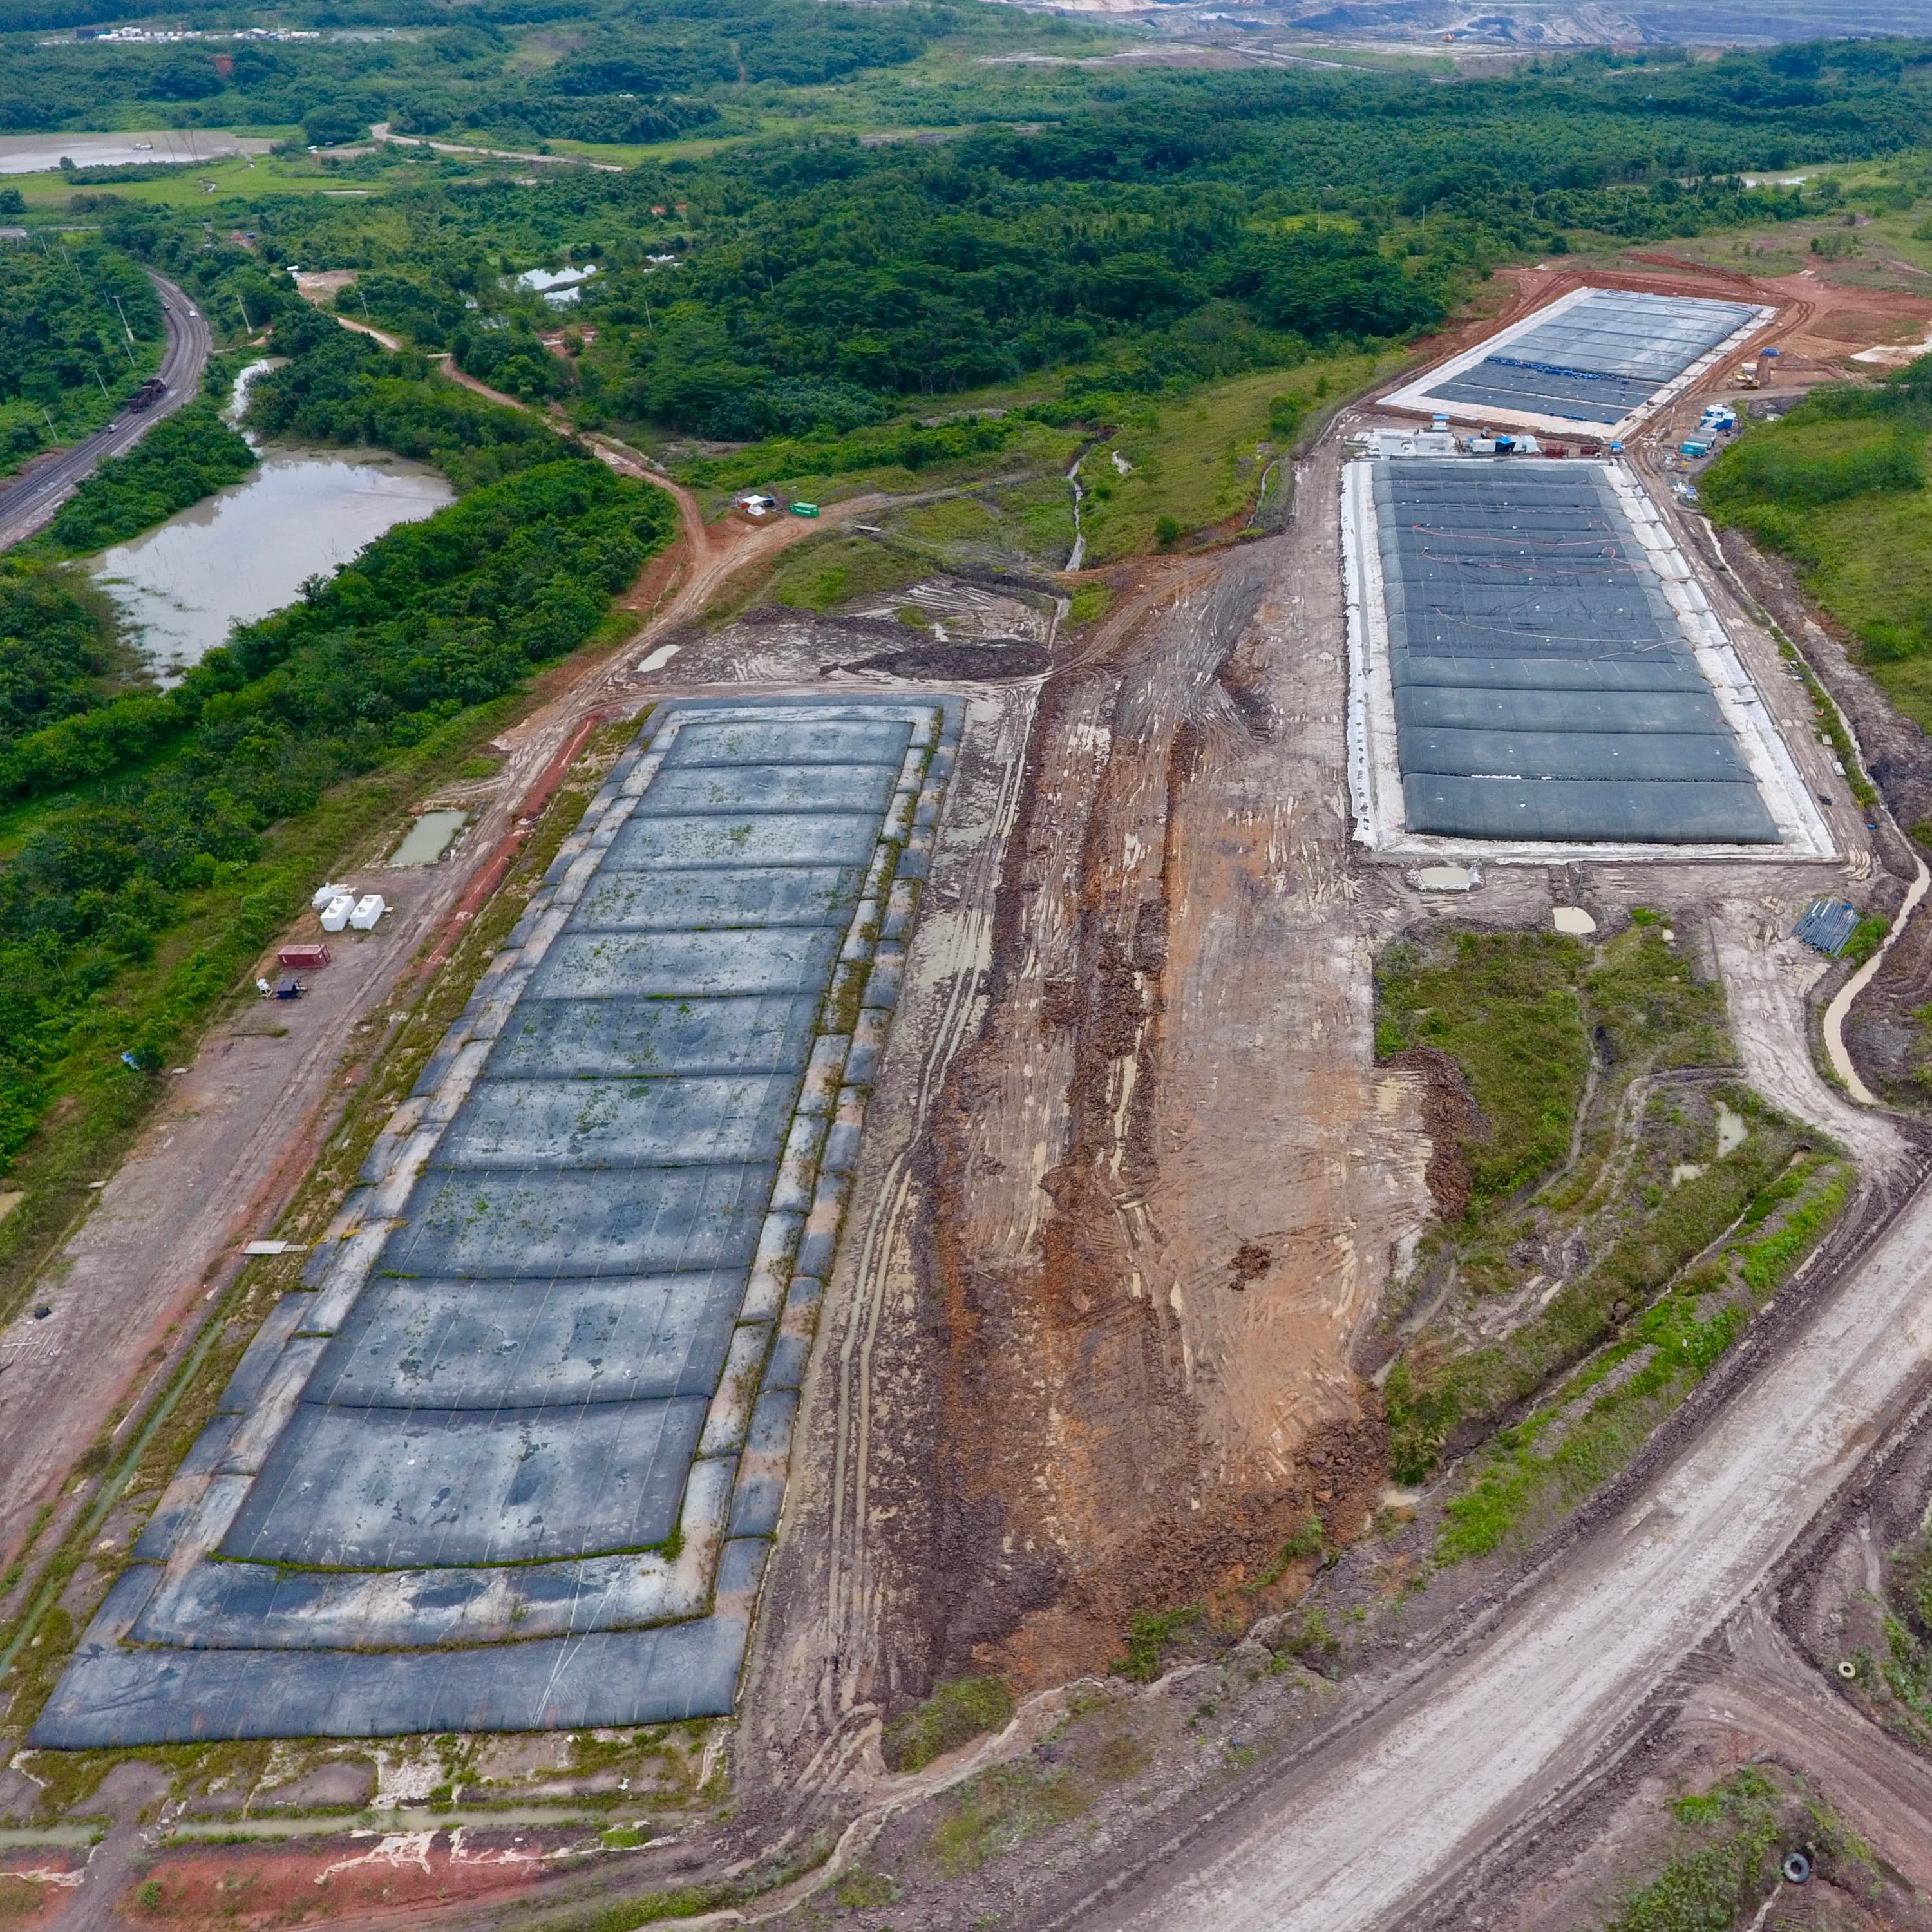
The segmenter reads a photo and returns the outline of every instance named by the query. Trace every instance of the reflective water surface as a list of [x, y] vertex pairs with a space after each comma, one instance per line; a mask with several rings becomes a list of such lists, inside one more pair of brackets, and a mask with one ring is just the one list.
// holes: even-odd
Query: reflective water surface
[[128, 543], [102, 552], [90, 566], [95, 578], [124, 609], [138, 634], [135, 640], [165, 686], [211, 648], [225, 642], [232, 624], [252, 621], [292, 602], [310, 576], [331, 574], [396, 524], [425, 518], [454, 497], [448, 482], [428, 466], [380, 451], [321, 449], [266, 444], [258, 470]]

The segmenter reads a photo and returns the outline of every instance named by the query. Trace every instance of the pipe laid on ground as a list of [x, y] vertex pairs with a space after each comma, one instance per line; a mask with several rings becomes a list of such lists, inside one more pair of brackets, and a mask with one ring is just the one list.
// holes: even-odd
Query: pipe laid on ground
[[1824, 1042], [1832, 1065], [1852, 1100], [1870, 1106], [1881, 1104], [1860, 1078], [1844, 1042], [1842, 1028], [1853, 1001], [1875, 976], [1887, 952], [1898, 940], [1912, 914], [1932, 884], [1932, 877], [1923, 859], [1915, 851], [1916, 877], [1901, 906], [1897, 920], [1876, 952], [1841, 988], [1826, 1010], [1822, 1025]]

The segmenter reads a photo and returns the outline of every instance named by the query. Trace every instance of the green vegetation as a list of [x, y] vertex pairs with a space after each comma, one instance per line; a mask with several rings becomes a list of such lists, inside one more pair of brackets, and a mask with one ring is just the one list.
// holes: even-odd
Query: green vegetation
[[994, 1677], [953, 1678], [936, 1685], [931, 1696], [886, 1727], [881, 1746], [887, 1765], [896, 1772], [914, 1772], [976, 1736], [1003, 1729], [1012, 1717], [1015, 1703], [1005, 1684]]
[[[1437, 1295], [1442, 1318], [1411, 1338], [1384, 1383], [1393, 1464], [1400, 1479], [1422, 1480], [1448, 1445], [1471, 1443], [1649, 1306], [1789, 1164], [1801, 1137], [1742, 1089], [1729, 1096], [1744, 1132], [1740, 1144], [1718, 1156], [1718, 1123], [1707, 1084], [1668, 1082], [1634, 1119], [1624, 1117], [1630, 1082], [1729, 1062], [1720, 988], [1696, 977], [1660, 924], [1635, 922], [1595, 951], [1552, 934], [1432, 934], [1425, 945], [1392, 947], [1378, 964], [1378, 1048], [1384, 1055], [1424, 1046], [1445, 1053], [1460, 1070], [1474, 1118], [1459, 1149], [1468, 1178], [1467, 1207], [1426, 1242], [1406, 1287], [1412, 1306]], [[1516, 1312], [1501, 1338], [1478, 1343], [1460, 1315], [1508, 1298]], [[1730, 1338], [1681, 1332], [1676, 1315], [1656, 1318], [1682, 1361]], [[1595, 1452], [1578, 1447], [1567, 1462], [1581, 1468]]]
[[0, 558], [0, 754], [23, 734], [105, 704], [116, 682], [132, 669], [134, 659], [120, 644], [112, 604], [76, 568], [16, 554]]
[[1656, 1879], [1631, 1890], [1604, 1924], [1604, 1932], [1715, 1932], [1729, 1927], [1777, 1883], [1782, 1792], [1768, 1772], [1748, 1766], [1700, 1794], [1680, 1798], [1672, 1808], [1676, 1826], [1673, 1853]]
[[[471, 708], [516, 689], [532, 668], [578, 647], [598, 631], [612, 598], [672, 532], [675, 511], [664, 494], [621, 478], [520, 417], [488, 426], [439, 379], [383, 366], [398, 360], [320, 320], [326, 338], [304, 349], [303, 315], [291, 336], [297, 352], [262, 398], [262, 408], [343, 428], [344, 397], [429, 443], [448, 436], [454, 467], [499, 476], [424, 522], [398, 526], [334, 578], [207, 656], [172, 692], [122, 696], [18, 736], [0, 760], [0, 784], [15, 796], [55, 796], [85, 782], [88, 795], [44, 812], [26, 832], [0, 880], [0, 1156], [18, 1151], [56, 1095], [94, 1065], [130, 1052], [140, 1068], [155, 1068], [296, 905], [313, 862], [279, 863], [262, 841], [270, 826], [313, 812], [330, 788], [427, 740]], [[208, 894], [235, 908], [220, 940], [184, 958], [140, 1010], [118, 1011], [107, 997], [125, 970], [152, 957], [165, 934], [201, 912]], [[141, 1083], [142, 1074], [116, 1066], [112, 1078]]]
[[1453, 947], [1425, 956], [1402, 949], [1384, 956], [1378, 974], [1377, 1049], [1385, 1056], [1419, 1045], [1446, 1052], [1462, 1070], [1483, 1126], [1468, 1144], [1473, 1211], [1554, 1168], [1565, 1156], [1590, 1053], [1577, 988], [1588, 956], [1580, 941], [1552, 933], [1456, 935]]
[[1104, 1788], [1136, 1775], [1150, 1760], [1146, 1749], [1120, 1720], [1103, 1716], [1099, 1722], [1054, 1735], [1049, 1751], [990, 1768], [964, 1784], [948, 1797], [946, 1814], [932, 1833], [929, 1847], [934, 1861], [948, 1876], [965, 1874], [1085, 1814]]
[[1462, 1491], [1450, 1502], [1436, 1555], [1444, 1563], [1486, 1554], [1505, 1544], [1521, 1546], [1588, 1496], [1631, 1460], [1656, 1428], [1741, 1335], [1748, 1321], [1822, 1235], [1845, 1204], [1850, 1178], [1840, 1162], [1799, 1155], [1778, 1180], [1759, 1192], [1738, 1225], [1754, 1229], [1787, 1202], [1772, 1232], [1753, 1242], [1728, 1246], [1717, 1260], [1690, 1268], [1518, 1424], [1498, 1432]]
[[1412, 1306], [1440, 1291], [1442, 1312], [1409, 1340], [1384, 1384], [1394, 1467], [1402, 1480], [1421, 1480], [1447, 1448], [1472, 1446], [1507, 1418], [1468, 1467], [1448, 1507], [1436, 1556], [1447, 1563], [1525, 1544], [1624, 1468], [1823, 1235], [1847, 1199], [1850, 1172], [1748, 1092], [1696, 1077], [1730, 1060], [1719, 988], [1696, 979], [1654, 910], [1637, 907], [1628, 928], [1596, 950], [1553, 934], [1443, 934], [1388, 952], [1378, 966], [1378, 1048], [1385, 1054], [1427, 1046], [1448, 1054], [1462, 1076], [1474, 1119], [1460, 1148], [1468, 1175], [1467, 1208], [1426, 1244], [1409, 1286]]
[[1111, 1666], [1120, 1675], [1134, 1682], [1150, 1683], [1159, 1676], [1166, 1652], [1180, 1634], [1199, 1625], [1205, 1616], [1202, 1606], [1196, 1603], [1163, 1612], [1137, 1611], [1130, 1620], [1126, 1654]]
[[1876, 952], [1890, 928], [1888, 918], [1874, 914], [1861, 920], [1848, 937], [1841, 956], [1856, 965], [1862, 965]]
[[1886, 1713], [1922, 1748], [1932, 1745], [1932, 1537], [1923, 1532], [1891, 1555], [1886, 1594], [1886, 1654], [1878, 1664], [1879, 1678], [1890, 1703]]
[[[1796, 562], [1807, 590], [1860, 639], [1862, 659], [1898, 709], [1922, 724], [1932, 724], [1932, 492], [1926, 489], [1928, 444], [1932, 441], [1932, 356], [1924, 357], [1872, 385], [1832, 385], [1817, 390], [1778, 423], [1753, 427], [1706, 475], [1700, 492], [1714, 514]], [[1858, 770], [1840, 725], [1834, 744], [1849, 774]]]
[[255, 382], [250, 392], [248, 422], [268, 436], [352, 444], [375, 444], [434, 464], [461, 489], [470, 489], [580, 452], [536, 416], [502, 406], [441, 376], [419, 355], [390, 355], [366, 336], [345, 330], [329, 318], [304, 306], [276, 323], [274, 345], [293, 360]]
[[766, 602], [822, 612], [869, 593], [884, 593], [904, 587], [925, 574], [926, 566], [892, 548], [864, 537], [834, 536], [797, 546], [786, 557], [765, 585], [761, 596]]
[[969, 1781], [952, 1799], [949, 1814], [932, 1834], [932, 1850], [934, 1861], [946, 1876], [958, 1876], [978, 1869], [990, 1858], [1012, 1850], [1084, 1814], [1093, 1802], [1092, 1795], [1070, 1769], [1046, 1768], [1024, 1762], [994, 1767]]
[[164, 336], [160, 308], [151, 282], [122, 252], [78, 239], [53, 250], [0, 246], [0, 475], [51, 446], [74, 442], [104, 424], [156, 370]]
[[212, 401], [193, 403], [152, 428], [129, 453], [103, 464], [62, 508], [50, 528], [52, 539], [72, 551], [88, 552], [124, 540], [246, 474], [257, 460], [245, 440], [227, 426]]

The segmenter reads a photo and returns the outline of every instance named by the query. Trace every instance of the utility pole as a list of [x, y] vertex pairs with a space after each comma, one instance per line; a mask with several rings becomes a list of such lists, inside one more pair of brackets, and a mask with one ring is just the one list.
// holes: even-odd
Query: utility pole
[[237, 290], [235, 296], [243, 317], [245, 333], [253, 335], [253, 326], [245, 307], [245, 302]]
[[122, 320], [128, 343], [131, 345], [134, 340], [130, 327], [128, 324], [118, 294], [110, 292], [110, 299], [113, 302]]
[[112, 406], [112, 398], [98, 367], [89, 358], [89, 368], [95, 375], [104, 398]]

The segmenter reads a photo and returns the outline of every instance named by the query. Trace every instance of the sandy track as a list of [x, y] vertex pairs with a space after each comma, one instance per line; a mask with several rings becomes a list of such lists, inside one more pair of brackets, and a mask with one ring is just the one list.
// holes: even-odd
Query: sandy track
[[1789, 936], [1787, 902], [1774, 897], [1758, 902], [1726, 899], [1712, 908], [1709, 926], [1724, 982], [1731, 1027], [1750, 1085], [1783, 1111], [1822, 1129], [1847, 1148], [1868, 1176], [1890, 1171], [1904, 1150], [1900, 1136], [1883, 1115], [1853, 1106], [1826, 1083], [1813, 1066], [1808, 1036], [1804, 993], [1824, 975], [1827, 962]]
[[1686, 1732], [1717, 1732], [1736, 1740], [1724, 1753], [1744, 1760], [1767, 1755], [1804, 1770], [1856, 1833], [1883, 1848], [1883, 1853], [1921, 1892], [1932, 1892], [1932, 1836], [1922, 1828], [1932, 1816], [1932, 1765], [1859, 1713], [1794, 1651], [1761, 1606], [1753, 1606], [1726, 1634], [1731, 1666], [1698, 1683], [1685, 1699], [1678, 1724]]
[[844, 1792], [866, 1791], [881, 1768], [872, 1742], [884, 1706], [923, 1670], [918, 1564], [904, 1560], [925, 1543], [923, 1487], [904, 1458], [907, 1443], [930, 1439], [920, 1416], [916, 1356], [928, 1346], [918, 1320], [918, 1270], [929, 1220], [929, 1182], [921, 1157], [953, 1058], [984, 1019], [1000, 868], [1016, 815], [1039, 686], [1030, 680], [969, 695], [965, 729], [880, 1077], [871, 1099], [857, 1181], [824, 1312], [778, 1549], [762, 1608], [746, 1696], [740, 1775], [756, 1789], [778, 1788], [789, 1816]]

